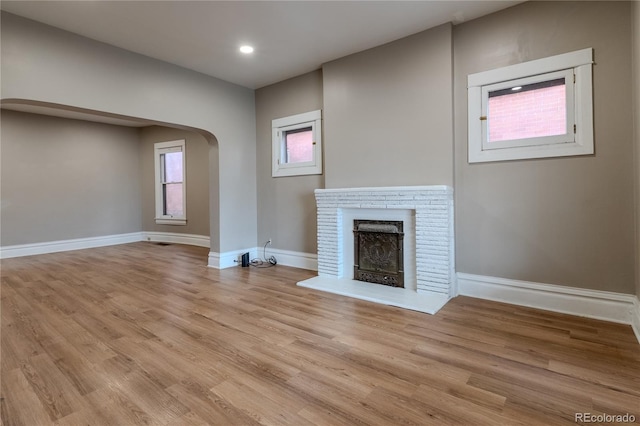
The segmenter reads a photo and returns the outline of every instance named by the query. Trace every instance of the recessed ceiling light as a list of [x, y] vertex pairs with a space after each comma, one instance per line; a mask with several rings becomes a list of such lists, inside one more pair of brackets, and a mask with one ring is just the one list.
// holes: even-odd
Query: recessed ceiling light
[[248, 54], [253, 53], [254, 49], [252, 46], [246, 45], [244, 45], [240, 47], [239, 51], [245, 54]]
[[522, 89], [522, 86], [517, 86], [510, 89], [513, 91], [517, 91]]

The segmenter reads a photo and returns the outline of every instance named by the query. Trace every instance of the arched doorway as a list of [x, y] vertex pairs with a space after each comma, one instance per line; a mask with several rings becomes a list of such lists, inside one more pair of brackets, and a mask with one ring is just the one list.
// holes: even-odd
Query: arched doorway
[[[21, 150], [6, 149], [3, 161], [7, 167], [3, 167], [3, 226], [8, 232], [3, 234], [3, 255], [10, 257], [11, 250], [4, 250], [5, 246], [21, 246], [23, 254], [46, 253], [41, 246], [31, 253], [23, 246], [46, 242], [50, 251], [71, 245], [55, 243], [60, 240], [77, 242], [89, 238], [113, 242], [113, 232], [118, 233], [117, 238], [135, 238], [131, 223], [118, 227], [110, 227], [108, 222], [137, 221], [120, 216], [124, 210], [130, 216], [140, 213], [138, 233], [156, 238], [172, 234], [188, 234], [188, 238], [177, 238], [179, 242], [210, 247], [211, 251], [219, 251], [219, 214], [218, 141], [211, 132], [171, 123], [165, 123], [42, 102], [2, 100], [5, 129], [4, 147], [19, 144]], [[153, 227], [153, 211], [148, 212], [147, 204], [153, 203], [153, 157], [147, 158], [145, 149], [155, 140], [177, 137], [189, 138], [193, 167], [199, 162], [199, 170], [186, 170], [193, 175], [191, 180], [192, 218], [188, 226], [165, 230]], [[138, 134], [140, 182], [132, 182], [134, 160], [122, 158], [137, 153], [129, 148], [116, 147], [105, 154], [102, 150], [110, 138], [122, 138], [122, 144], [131, 143], [131, 135]], [[110, 208], [110, 204], [130, 204], [137, 191], [130, 191], [124, 196], [115, 198], [112, 203], [99, 197], [109, 197], [109, 187], [118, 186], [122, 188], [140, 186], [139, 197], [140, 208]], [[42, 191], [30, 194], [26, 191], [17, 198], [13, 192], [38, 185]], [[55, 155], [42, 154], [30, 155], [39, 143]], [[86, 208], [86, 214], [94, 216], [92, 220], [79, 220], [72, 215]], [[24, 183], [25, 176], [37, 170], [39, 182]], [[103, 171], [97, 182], [82, 174], [82, 170], [91, 170], [90, 176], [100, 175], [98, 165]], [[82, 138], [88, 134], [98, 134], [94, 146]], [[73, 190], [77, 193], [71, 197], [55, 196], [56, 192], [64, 194]], [[56, 140], [63, 149], [73, 151], [66, 153], [53, 146]], [[79, 157], [92, 150], [101, 152], [92, 152], [85, 161]], [[73, 135], [75, 129], [82, 129], [83, 135]], [[38, 232], [38, 226], [55, 232]], [[124, 174], [111, 181], [109, 175]], [[14, 130], [22, 128], [36, 127], [27, 131]], [[85, 229], [97, 223], [96, 230]], [[77, 167], [82, 162], [94, 162]], [[91, 200], [101, 200], [102, 205]], [[74, 123], [85, 123], [75, 127]]]

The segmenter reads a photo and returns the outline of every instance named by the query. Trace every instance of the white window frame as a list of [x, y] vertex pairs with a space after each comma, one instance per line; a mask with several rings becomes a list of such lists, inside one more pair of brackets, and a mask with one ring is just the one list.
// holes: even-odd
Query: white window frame
[[[184, 139], [180, 140], [170, 141], [154, 143], [155, 197], [155, 211], [156, 209], [155, 220], [156, 224], [175, 225], [186, 225], [187, 221], [186, 210], [186, 144]], [[183, 204], [182, 208], [183, 216], [165, 215], [163, 209], [164, 204], [162, 186], [161, 159], [161, 155], [166, 153], [182, 151], [182, 155], [183, 169], [183, 177], [182, 181], [183, 189]]]
[[[588, 48], [577, 51], [469, 75], [468, 81], [468, 163], [569, 156], [594, 154], [593, 119], [593, 99], [592, 78], [593, 48]], [[563, 135], [488, 143], [487, 106], [489, 91], [558, 78], [563, 75], [567, 80], [567, 94], [567, 133]]]
[[[272, 120], [272, 177], [279, 177], [305, 175], [322, 174], [322, 128], [321, 110], [318, 110]], [[307, 127], [311, 128], [313, 137], [313, 143], [312, 160], [308, 162], [290, 163], [285, 162], [286, 151], [285, 148], [285, 135], [287, 131], [302, 129]]]

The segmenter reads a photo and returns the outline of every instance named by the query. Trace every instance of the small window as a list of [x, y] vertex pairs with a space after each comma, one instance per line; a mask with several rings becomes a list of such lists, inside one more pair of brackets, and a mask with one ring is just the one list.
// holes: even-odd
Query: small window
[[185, 140], [179, 140], [177, 141], [162, 142], [154, 144], [155, 164], [156, 199], [156, 215], [155, 219], [157, 224], [186, 225], [185, 157]]
[[310, 112], [272, 120], [272, 177], [317, 174], [322, 174], [321, 127], [321, 110]]
[[593, 144], [591, 71], [592, 49], [585, 50], [529, 62], [469, 76], [469, 163], [478, 162], [593, 154]]
[[283, 142], [282, 161], [287, 164], [308, 163], [313, 161], [313, 146], [314, 142], [313, 133], [313, 128], [311, 126], [293, 130], [287, 130], [283, 132]]

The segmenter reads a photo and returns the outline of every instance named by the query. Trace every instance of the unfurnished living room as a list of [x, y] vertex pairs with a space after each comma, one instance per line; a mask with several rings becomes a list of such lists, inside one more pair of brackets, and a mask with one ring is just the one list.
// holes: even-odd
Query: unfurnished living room
[[0, 425], [555, 425], [640, 423], [640, 1], [7, 1], [1, 1], [0, 222], [1, 328]]

